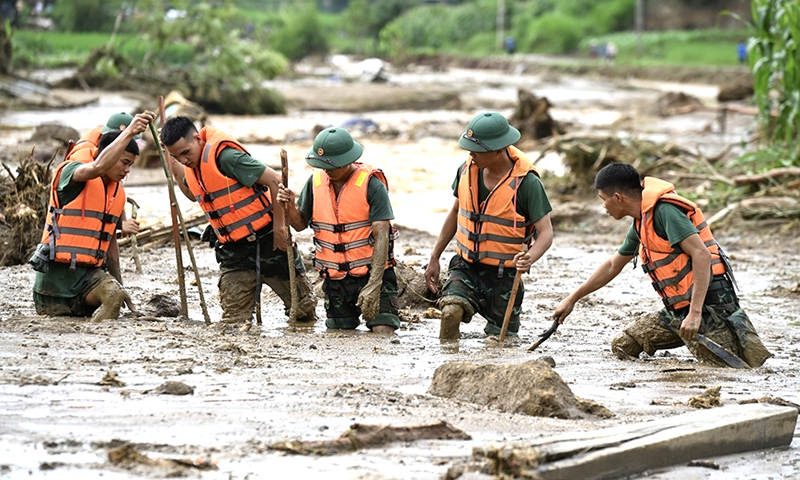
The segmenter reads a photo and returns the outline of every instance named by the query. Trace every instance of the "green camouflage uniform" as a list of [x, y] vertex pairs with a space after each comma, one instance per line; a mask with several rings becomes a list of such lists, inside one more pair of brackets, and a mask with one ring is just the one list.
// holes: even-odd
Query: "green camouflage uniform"
[[[732, 354], [742, 359], [752, 367], [759, 367], [772, 355], [762, 343], [752, 324], [744, 311], [740, 306], [732, 285], [724, 276], [715, 276], [710, 284], [704, 305], [699, 333], [716, 343]], [[657, 350], [675, 348], [686, 344], [691, 353], [699, 360], [721, 366], [729, 366], [704, 346], [691, 341], [687, 343], [676, 333], [689, 311], [689, 306], [675, 311], [665, 308], [654, 315], [641, 317], [628, 324], [620, 335], [612, 341], [612, 350], [636, 357], [643, 351], [652, 356]]]
[[[339, 280], [325, 279], [323, 285], [325, 293], [325, 307], [327, 315], [326, 326], [330, 329], [356, 329], [360, 323], [359, 317], [361, 313], [360, 309], [355, 306], [360, 292], [369, 280], [369, 275], [357, 277], [349, 275]], [[367, 322], [366, 326], [371, 330], [378, 325], [387, 325], [396, 329], [400, 327], [397, 280], [393, 267], [385, 269], [381, 288], [379, 313], [375, 319]]]
[[[448, 278], [443, 287], [443, 295], [439, 302], [440, 307], [450, 304], [457, 304], [465, 308], [462, 323], [469, 323], [476, 312], [488, 321], [483, 331], [488, 335], [500, 335], [506, 310], [516, 274], [516, 268], [505, 268], [500, 276], [498, 267], [476, 263], [467, 262], [459, 255], [455, 255], [450, 262], [448, 272]], [[519, 332], [521, 307], [524, 295], [524, 285], [520, 282], [509, 322], [507, 336], [517, 336]], [[468, 301], [468, 307], [464, 304], [464, 300]]]
[[[271, 230], [257, 241], [252, 242], [242, 241], [224, 244], [214, 241], [216, 258], [220, 266], [221, 273], [218, 285], [220, 300], [223, 311], [222, 321], [226, 323], [251, 322], [256, 302], [256, 266], [257, 246], [260, 245], [260, 264], [261, 284], [265, 283], [282, 299], [287, 316], [291, 302], [291, 291], [289, 283], [288, 259], [285, 251], [273, 249], [273, 234]], [[305, 270], [297, 249], [295, 249], [294, 267], [296, 275], [299, 303], [297, 313], [297, 321], [315, 321], [316, 299], [305, 274]]]

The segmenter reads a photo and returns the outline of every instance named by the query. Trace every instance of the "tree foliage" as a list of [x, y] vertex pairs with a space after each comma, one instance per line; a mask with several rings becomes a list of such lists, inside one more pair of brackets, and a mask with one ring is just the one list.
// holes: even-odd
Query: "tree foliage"
[[111, 31], [116, 17], [120, 11], [122, 4], [122, 0], [56, 0], [51, 15], [55, 23], [62, 31], [73, 32], [106, 31]]
[[782, 150], [788, 154], [778, 157], [779, 164], [800, 165], [800, 143], [797, 138], [800, 133], [800, 47], [800, 5], [794, 0], [752, 0], [754, 32], [748, 43], [748, 58], [753, 70], [755, 96], [759, 109], [761, 122], [765, 130], [770, 133], [770, 142], [776, 151]]
[[310, 55], [327, 53], [329, 49], [328, 43], [318, 16], [316, 9], [312, 4], [303, 9], [295, 10], [287, 10], [282, 16], [280, 25], [276, 25], [273, 32], [269, 37], [273, 48], [291, 60], [298, 60]]

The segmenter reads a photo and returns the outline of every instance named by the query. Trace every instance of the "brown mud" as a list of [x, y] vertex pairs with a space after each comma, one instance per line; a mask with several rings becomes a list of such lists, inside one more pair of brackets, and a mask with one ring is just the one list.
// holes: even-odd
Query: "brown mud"
[[[721, 406], [767, 398], [799, 404], [800, 286], [797, 225], [787, 220], [774, 224], [732, 222], [716, 233], [731, 258], [741, 290], [741, 303], [773, 356], [758, 370], [733, 370], [699, 364], [685, 347], [622, 361], [609, 348], [610, 342], [630, 320], [658, 309], [660, 304], [642, 271], [628, 267], [609, 286], [583, 300], [556, 333], [533, 352], [526, 350], [551, 323], [550, 315], [560, 300], [586, 278], [622, 242], [628, 223], [605, 216], [598, 200], [562, 178], [563, 158], [547, 155], [538, 162], [554, 208], [554, 245], [523, 279], [525, 290], [520, 337], [500, 343], [484, 336], [482, 317], [462, 326], [460, 342], [439, 343], [436, 313], [418, 285], [442, 221], [454, 201], [449, 186], [464, 155], [454, 141], [475, 111], [490, 107], [512, 115], [519, 85], [527, 85], [553, 105], [549, 113], [572, 134], [627, 135], [653, 142], [669, 141], [715, 153], [745, 137], [753, 119], [734, 115], [721, 130], [713, 112], [699, 110], [679, 117], [658, 117], [657, 98], [674, 88], [713, 104], [718, 89], [705, 85], [678, 85], [630, 80], [623, 84], [570, 77], [513, 76], [501, 71], [469, 72], [454, 69], [438, 77], [460, 92], [461, 109], [377, 111], [365, 115], [394, 137], [359, 131], [354, 136], [365, 145], [365, 160], [386, 170], [397, 223], [403, 229], [394, 250], [410, 282], [404, 295], [406, 315], [396, 336], [373, 335], [362, 326], [354, 332], [327, 331], [322, 320], [311, 326], [289, 326], [280, 301], [268, 288], [263, 291], [263, 325], [244, 330], [219, 323], [218, 270], [213, 251], [198, 241], [193, 246], [213, 325], [205, 326], [193, 274], [188, 270], [189, 319], [172, 318], [162, 296], [178, 298], [173, 246], [157, 243], [139, 246], [143, 272], [137, 275], [129, 246], [121, 250], [125, 289], [148, 316], [135, 318], [125, 308], [117, 321], [91, 322], [86, 319], [36, 316], [30, 295], [34, 274], [26, 265], [0, 268], [6, 279], [0, 286], [0, 471], [2, 478], [162, 478], [175, 475], [211, 479], [301, 478], [374, 479], [441, 479], [451, 466], [470, 458], [473, 449], [503, 442], [532, 440], [567, 431], [586, 431], [671, 416], [693, 410], [692, 400], [717, 387]], [[437, 367], [450, 363], [515, 366], [548, 355], [557, 373], [573, 396], [597, 403], [614, 415], [568, 419], [531, 415], [429, 393]], [[354, 116], [351, 112], [300, 110], [285, 116], [211, 116], [211, 123], [242, 139], [275, 139], [248, 145], [256, 157], [276, 166], [280, 147], [289, 150], [291, 187], [297, 192], [310, 173], [303, 160], [315, 125], [338, 125]], [[285, 455], [269, 447], [286, 441], [332, 441], [355, 423], [401, 427], [442, 422], [467, 433], [472, 439], [399, 442], [341, 455], [321, 457]], [[800, 476], [800, 442], [790, 447], [714, 458], [719, 470], [683, 465], [647, 473], [647, 478], [674, 480], [686, 478], [709, 479], [793, 478]], [[163, 222], [170, 214], [162, 171], [140, 170], [131, 173], [125, 189], [139, 202], [142, 226]], [[305, 87], [306, 103], [326, 101], [325, 84]], [[313, 248], [308, 230], [295, 234], [300, 252], [307, 257]], [[184, 218], [198, 210], [180, 197]], [[6, 116], [19, 129], [30, 115]], [[454, 252], [452, 244], [441, 260], [444, 268]], [[525, 148], [534, 158], [542, 145], [532, 144]], [[693, 192], [702, 193], [703, 182], [691, 182]], [[422, 74], [406, 81], [435, 82]], [[28, 138], [30, 131], [9, 138]]]

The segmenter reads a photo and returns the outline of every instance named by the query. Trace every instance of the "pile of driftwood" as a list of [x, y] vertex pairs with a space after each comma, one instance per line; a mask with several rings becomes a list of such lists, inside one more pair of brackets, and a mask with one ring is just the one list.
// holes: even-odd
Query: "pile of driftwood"
[[14, 172], [6, 163], [2, 164], [7, 175], [0, 176], [0, 244], [3, 248], [0, 252], [0, 265], [6, 266], [20, 264], [27, 262], [41, 238], [48, 201], [52, 176], [51, 165], [55, 155], [46, 164], [35, 161], [33, 149], [30, 155], [20, 161], [20, 166]]

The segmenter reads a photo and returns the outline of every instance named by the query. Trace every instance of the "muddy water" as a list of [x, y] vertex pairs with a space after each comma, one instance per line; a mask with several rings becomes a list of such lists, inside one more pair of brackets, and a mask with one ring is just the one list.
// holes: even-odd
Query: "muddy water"
[[[578, 232], [557, 231], [553, 247], [524, 279], [526, 289], [521, 337], [500, 347], [484, 338], [482, 318], [463, 326], [461, 342], [440, 344], [437, 320], [406, 321], [394, 337], [373, 336], [363, 327], [354, 332], [327, 332], [322, 321], [309, 328], [288, 327], [277, 298], [265, 288], [263, 302], [264, 325], [245, 332], [221, 326], [216, 284], [218, 273], [212, 250], [196, 243], [194, 249], [213, 326], [204, 326], [196, 287], [188, 286], [190, 320], [141, 321], [125, 315], [119, 321], [94, 324], [79, 319], [37, 317], [30, 300], [31, 271], [24, 266], [1, 269], [8, 280], [0, 288], [0, 472], [4, 478], [160, 478], [174, 473], [141, 466], [128, 468], [109, 464], [106, 452], [119, 441], [131, 442], [151, 458], [209, 459], [219, 465], [217, 472], [183, 472], [190, 477], [214, 479], [299, 478], [370, 479], [439, 479], [453, 462], [469, 457], [472, 447], [495, 442], [535, 439], [559, 432], [591, 430], [689, 412], [688, 399], [715, 385], [722, 386], [722, 404], [771, 395], [799, 403], [796, 359], [800, 334], [792, 324], [800, 321], [800, 296], [789, 291], [800, 281], [796, 239], [720, 238], [734, 263], [743, 293], [742, 303], [774, 356], [760, 369], [743, 372], [699, 366], [684, 347], [637, 361], [620, 361], [608, 349], [609, 342], [629, 319], [660, 306], [642, 272], [626, 269], [610, 286], [586, 299], [552, 338], [532, 354], [525, 350], [550, 323], [549, 314], [568, 291], [575, 288], [620, 242], [627, 226], [599, 216]], [[367, 160], [387, 171], [397, 223], [421, 232], [405, 231], [396, 246], [400, 260], [423, 268], [443, 218], [453, 201], [448, 187], [464, 154], [453, 141], [477, 108], [495, 108], [509, 114], [518, 85], [528, 85], [557, 101], [553, 115], [571, 121], [575, 130], [636, 131], [642, 135], [701, 140], [711, 150], [747, 130], [748, 120], [729, 121], [727, 131], [714, 133], [714, 119], [704, 112], [668, 120], [646, 115], [664, 85], [621, 84], [574, 79], [454, 71], [447, 75], [399, 76], [397, 82], [448, 81], [456, 85], [481, 85], [464, 110], [376, 112], [365, 115], [383, 127], [399, 125], [397, 140], [358, 134]], [[557, 371], [577, 396], [599, 402], [617, 415], [611, 419], [561, 420], [504, 413], [426, 394], [434, 369], [445, 362], [516, 363], [543, 355], [554, 357]], [[444, 420], [472, 435], [472, 441], [426, 441], [394, 445], [333, 457], [294, 457], [271, 452], [266, 446], [279, 441], [333, 439], [354, 422], [410, 425]], [[281, 146], [289, 151], [292, 185], [297, 190], [310, 173], [303, 161], [313, 125], [336, 125], [356, 115], [340, 112], [294, 111], [287, 117], [211, 117], [215, 125], [240, 138], [274, 138], [278, 142], [248, 145], [257, 157], [275, 166]], [[653, 473], [646, 477], [663, 479], [798, 478], [800, 447], [796, 441], [791, 447], [713, 459], [722, 470], [679, 466]], [[156, 293], [178, 296], [172, 247], [149, 245], [142, 250], [143, 274], [136, 275], [129, 251], [122, 251], [126, 288], [140, 305]], [[132, 172], [126, 190], [141, 204], [140, 217], [145, 224], [162, 221], [169, 213], [162, 171]], [[146, 393], [169, 379], [195, 386], [194, 395], [174, 396]], [[38, 113], [40, 119], [59, 119], [73, 125], [93, 126], [82, 111]], [[127, 385], [118, 387], [96, 385], [110, 369]], [[311, 250], [309, 233], [297, 234], [302, 254]], [[121, 108], [116, 103], [90, 115], [103, 119]], [[2, 121], [23, 125], [27, 117], [3, 115]], [[184, 216], [197, 208], [180, 198]], [[710, 87], [696, 87], [697, 94], [712, 96]]]

